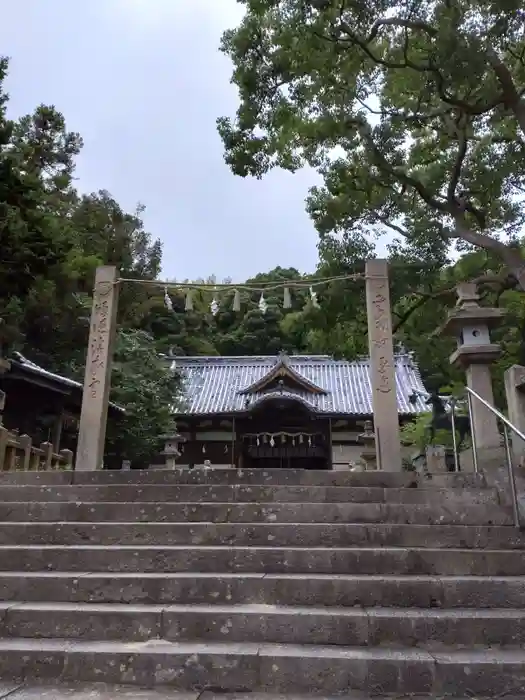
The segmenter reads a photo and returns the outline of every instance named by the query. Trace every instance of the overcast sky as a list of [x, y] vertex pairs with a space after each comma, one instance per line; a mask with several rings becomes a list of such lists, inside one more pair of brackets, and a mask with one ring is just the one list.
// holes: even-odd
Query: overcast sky
[[217, 51], [222, 31], [237, 24], [242, 12], [234, 0], [19, 0], [2, 4], [0, 53], [11, 58], [9, 83], [11, 117], [31, 112], [38, 103], [54, 104], [66, 117], [68, 128], [80, 132], [86, 144], [78, 163], [78, 187], [83, 192], [106, 189], [129, 211], [140, 201], [147, 206], [144, 218], [150, 232], [164, 242], [163, 270], [165, 277], [195, 279], [213, 274], [240, 280], [279, 265], [296, 267], [305, 272], [313, 271], [316, 264], [316, 234], [304, 210], [304, 199], [315, 178], [307, 171], [292, 176], [276, 171], [262, 181], [235, 178], [223, 162], [222, 146], [214, 125], [217, 116], [234, 114], [237, 94], [229, 82], [231, 70], [228, 60]]

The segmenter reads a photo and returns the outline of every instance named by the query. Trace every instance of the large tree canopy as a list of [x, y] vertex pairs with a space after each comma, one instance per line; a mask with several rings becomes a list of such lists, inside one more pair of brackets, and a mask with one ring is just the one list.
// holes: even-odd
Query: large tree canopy
[[[459, 178], [464, 206], [461, 220], [494, 245], [462, 254], [454, 264], [447, 262], [447, 247], [454, 233], [455, 219], [427, 203], [419, 189], [446, 206], [445, 184], [458, 143], [436, 130], [446, 116], [414, 119], [436, 101], [445, 115], [457, 114], [455, 104], [444, 107], [430, 70], [427, 102], [414, 99], [422, 79], [416, 69], [376, 67], [362, 57], [363, 50], [332, 36], [332, 25], [351, 19], [348, 8], [342, 15], [330, 10], [280, 3], [252, 2], [244, 25], [226, 41], [236, 56], [236, 78], [242, 86], [243, 103], [236, 126], [221, 123], [230, 158], [238, 172], [261, 175], [274, 164], [294, 168], [307, 161], [325, 174], [326, 187], [313, 192], [310, 207], [322, 235], [317, 277], [347, 277], [364, 271], [363, 261], [376, 253], [367, 235], [370, 225], [398, 227], [404, 243], [389, 246], [392, 311], [399, 341], [415, 353], [428, 389], [464, 383], [464, 377], [450, 366], [451, 338], [428, 339], [455, 301], [454, 285], [460, 280], [485, 277], [481, 290], [485, 303], [504, 306], [508, 313], [494, 339], [502, 344], [503, 354], [496, 368], [496, 392], [501, 397], [502, 371], [512, 363], [525, 363], [525, 306], [511, 274], [495, 287], [487, 282], [489, 268], [501, 280], [502, 256], [497, 234], [517, 231], [522, 213], [519, 197], [522, 137], [517, 116], [506, 105], [493, 106], [484, 118], [463, 110], [475, 122]], [[184, 290], [172, 285], [170, 309], [165, 306], [164, 287], [150, 284], [160, 274], [161, 246], [142, 225], [141, 208], [126, 213], [104, 188], [93, 194], [78, 193], [74, 180], [76, 156], [82, 145], [81, 137], [67, 129], [64, 116], [52, 106], [41, 106], [17, 121], [7, 120], [2, 82], [8, 62], [0, 63], [0, 337], [46, 368], [82, 379], [96, 265], [116, 264], [124, 276], [147, 284], [121, 284], [112, 399], [127, 409], [125, 420], [109, 429], [108, 449], [114, 458], [128, 457], [139, 463], [147, 462], [158, 447], [158, 435], [171, 429], [169, 408], [180, 387], [156, 353], [233, 355], [287, 352], [328, 354], [352, 359], [368, 354], [363, 280], [344, 279], [317, 287], [321, 309], [313, 304], [309, 293], [310, 277], [293, 268], [278, 267], [247, 280], [251, 287], [240, 291], [240, 311], [233, 311], [233, 290], [219, 292], [220, 310], [215, 316], [209, 310], [216, 278], [196, 281], [192, 310], [188, 312]], [[414, 26], [376, 25], [364, 15], [359, 31], [377, 33], [367, 47], [390, 57], [395, 54], [395, 37], [407, 28], [410, 41], [431, 41]], [[501, 89], [489, 66], [467, 97], [473, 105], [487, 91]], [[376, 111], [387, 109], [389, 89], [398, 104], [382, 119], [366, 113], [366, 103]], [[460, 93], [453, 67], [449, 76], [447, 100]], [[290, 305], [282, 302], [284, 281], [291, 281]], [[486, 210], [485, 229], [469, 207]], [[518, 57], [512, 64], [516, 85], [521, 77]], [[265, 314], [259, 305], [262, 288], [268, 306]], [[519, 249], [503, 248], [516, 259], [521, 264]], [[382, 6], [383, 16], [395, 17], [395, 9]], [[385, 159], [374, 162], [371, 143]], [[429, 12], [425, 21], [446, 27]], [[403, 184], [405, 176], [418, 181], [417, 187]], [[368, 98], [374, 87], [380, 98]]]
[[320, 173], [325, 184], [311, 189], [307, 207], [323, 240], [343, 236], [363, 239], [371, 230], [396, 232], [408, 247], [444, 262], [452, 242], [460, 248], [474, 246], [497, 254], [518, 284], [525, 289], [525, 267], [522, 251], [515, 241], [524, 219], [525, 157], [525, 12], [519, 0], [311, 0], [242, 0], [247, 11], [239, 27], [224, 34], [222, 49], [234, 62], [233, 81], [239, 89], [240, 105], [235, 119], [222, 118], [217, 121], [229, 164], [235, 174], [261, 176], [275, 166], [293, 171], [308, 163]]

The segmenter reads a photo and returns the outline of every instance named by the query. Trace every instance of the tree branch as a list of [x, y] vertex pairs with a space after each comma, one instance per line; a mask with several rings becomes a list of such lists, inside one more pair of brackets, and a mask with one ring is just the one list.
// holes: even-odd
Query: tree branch
[[447, 190], [447, 200], [452, 205], [455, 201], [456, 190], [461, 176], [463, 163], [467, 153], [468, 142], [466, 136], [465, 130], [458, 127], [455, 129], [458, 140], [458, 149], [453, 169], [450, 178]]
[[409, 234], [406, 230], [399, 226], [390, 222], [386, 216], [383, 216], [376, 213], [375, 218], [379, 220], [382, 224], [386, 226], [392, 230], [400, 234], [402, 237], [407, 238]]
[[357, 125], [361, 136], [366, 146], [372, 154], [378, 168], [384, 172], [396, 178], [399, 182], [408, 186], [416, 191], [423, 200], [430, 206], [436, 210], [446, 214], [452, 214], [449, 206], [432, 195], [423, 184], [416, 178], [409, 175], [402, 170], [391, 165], [384, 155], [380, 150], [371, 135], [369, 125], [363, 120], [358, 120], [354, 119], [349, 121], [353, 126]]
[[[495, 96], [489, 101], [481, 103], [477, 102], [473, 104], [467, 102], [457, 96], [448, 94], [445, 87], [445, 81], [439, 69], [429, 61], [426, 65], [415, 63], [409, 59], [405, 50], [405, 62], [398, 62], [388, 61], [377, 56], [369, 47], [370, 39], [361, 39], [353, 32], [351, 26], [340, 16], [338, 30], [332, 32], [332, 38], [316, 33], [317, 37], [336, 43], [341, 40], [341, 33], [345, 34], [353, 44], [357, 45], [371, 60], [377, 64], [390, 69], [401, 69], [410, 68], [414, 71], [432, 73], [439, 98], [447, 104], [459, 108], [470, 115], [480, 115], [488, 112], [503, 101], [503, 94], [501, 93]], [[431, 36], [436, 36], [437, 32], [428, 24], [395, 18], [386, 18], [375, 21], [370, 37], [375, 38], [381, 26], [386, 25], [396, 25], [411, 28], [421, 29]], [[408, 32], [405, 39], [408, 44]]]
[[497, 53], [491, 47], [487, 51], [488, 59], [502, 88], [504, 103], [511, 109], [515, 116], [522, 132], [525, 134], [525, 105], [518, 92], [511, 74], [508, 68], [501, 60]]
[[394, 314], [398, 316], [398, 321], [393, 326], [392, 331], [394, 335], [409, 319], [413, 314], [413, 313], [426, 304], [429, 300], [437, 298], [446, 294], [450, 294], [452, 290], [448, 289], [441, 292], [422, 294], [402, 315]]
[[455, 224], [455, 230], [447, 234], [449, 239], [455, 239], [460, 238], [474, 246], [485, 250], [489, 250], [500, 256], [504, 259], [509, 250], [508, 246], [497, 239], [481, 232], [472, 230], [468, 225], [464, 213], [463, 208], [458, 205], [456, 211], [452, 212]]
[[393, 17], [391, 18], [378, 19], [373, 25], [369, 36], [366, 43], [371, 43], [376, 37], [381, 27], [386, 26], [402, 27], [408, 29], [420, 30], [426, 33], [431, 37], [437, 36], [438, 32], [426, 22]]
[[[393, 325], [393, 333], [397, 332], [409, 319], [412, 315], [426, 303], [431, 300], [445, 296], [456, 295], [457, 286], [453, 286], [438, 291], [422, 293], [415, 292], [419, 298], [401, 315], [394, 313], [398, 317], [398, 321]], [[517, 281], [507, 275], [497, 276], [499, 275], [484, 275], [473, 279], [469, 281], [479, 286], [484, 285], [500, 285], [498, 293], [499, 297], [503, 292], [516, 286]]]

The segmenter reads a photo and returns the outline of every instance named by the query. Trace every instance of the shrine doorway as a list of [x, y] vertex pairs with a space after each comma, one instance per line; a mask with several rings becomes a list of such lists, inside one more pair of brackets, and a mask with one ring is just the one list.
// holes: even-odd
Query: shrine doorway
[[314, 408], [307, 405], [304, 401], [288, 396], [273, 396], [256, 403], [245, 417], [237, 422], [240, 464], [245, 468], [282, 469], [302, 469], [319, 470], [332, 469], [332, 457], [329, 419], [318, 415]]

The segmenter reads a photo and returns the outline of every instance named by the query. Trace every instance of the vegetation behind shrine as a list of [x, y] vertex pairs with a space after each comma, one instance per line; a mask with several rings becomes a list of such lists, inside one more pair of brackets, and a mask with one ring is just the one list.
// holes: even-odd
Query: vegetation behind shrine
[[[140, 209], [126, 213], [107, 191], [81, 194], [74, 185], [75, 160], [82, 147], [81, 135], [67, 131], [64, 116], [53, 107], [41, 105], [17, 122], [6, 118], [7, 96], [1, 89], [8, 67], [6, 59], [0, 63], [0, 297], [1, 336], [4, 349], [17, 349], [43, 367], [82, 380], [88, 334], [91, 297], [96, 266], [115, 263], [125, 278], [156, 279], [161, 273], [161, 243], [145, 231]], [[158, 448], [156, 436], [169, 427], [169, 407], [179, 388], [158, 353], [229, 355], [292, 353], [328, 354], [351, 359], [367, 354], [366, 315], [363, 281], [344, 281], [317, 288], [320, 308], [312, 306], [307, 289], [292, 291], [292, 308], [283, 309], [282, 290], [267, 293], [268, 311], [264, 314], [258, 309], [259, 292], [242, 291], [242, 312], [232, 312], [232, 295], [220, 299], [221, 309], [214, 318], [209, 311], [210, 296], [200, 292], [194, 295], [194, 311], [184, 311], [184, 294], [173, 291], [173, 311], [166, 309], [163, 288], [125, 284], [119, 302], [117, 360], [111, 399], [129, 409], [125, 424], [111, 434], [111, 449], [120, 456], [144, 461]], [[460, 385], [462, 378], [447, 361], [455, 342], [432, 334], [455, 301], [455, 282], [501, 271], [503, 263], [488, 251], [469, 249], [454, 264], [428, 247], [404, 247], [394, 243], [390, 248], [393, 315], [397, 341], [413, 351], [429, 390]], [[503, 369], [514, 363], [525, 363], [525, 306], [522, 294], [502, 276], [499, 282], [482, 286], [483, 303], [503, 306], [508, 312], [502, 327], [495, 333], [495, 340], [501, 342], [505, 353], [496, 368], [496, 386], [501, 398]], [[364, 260], [374, 254], [374, 247], [362, 237], [322, 237], [316, 277], [352, 274], [364, 271]], [[299, 270], [278, 267], [245, 281], [259, 287], [268, 282], [306, 279]]]

